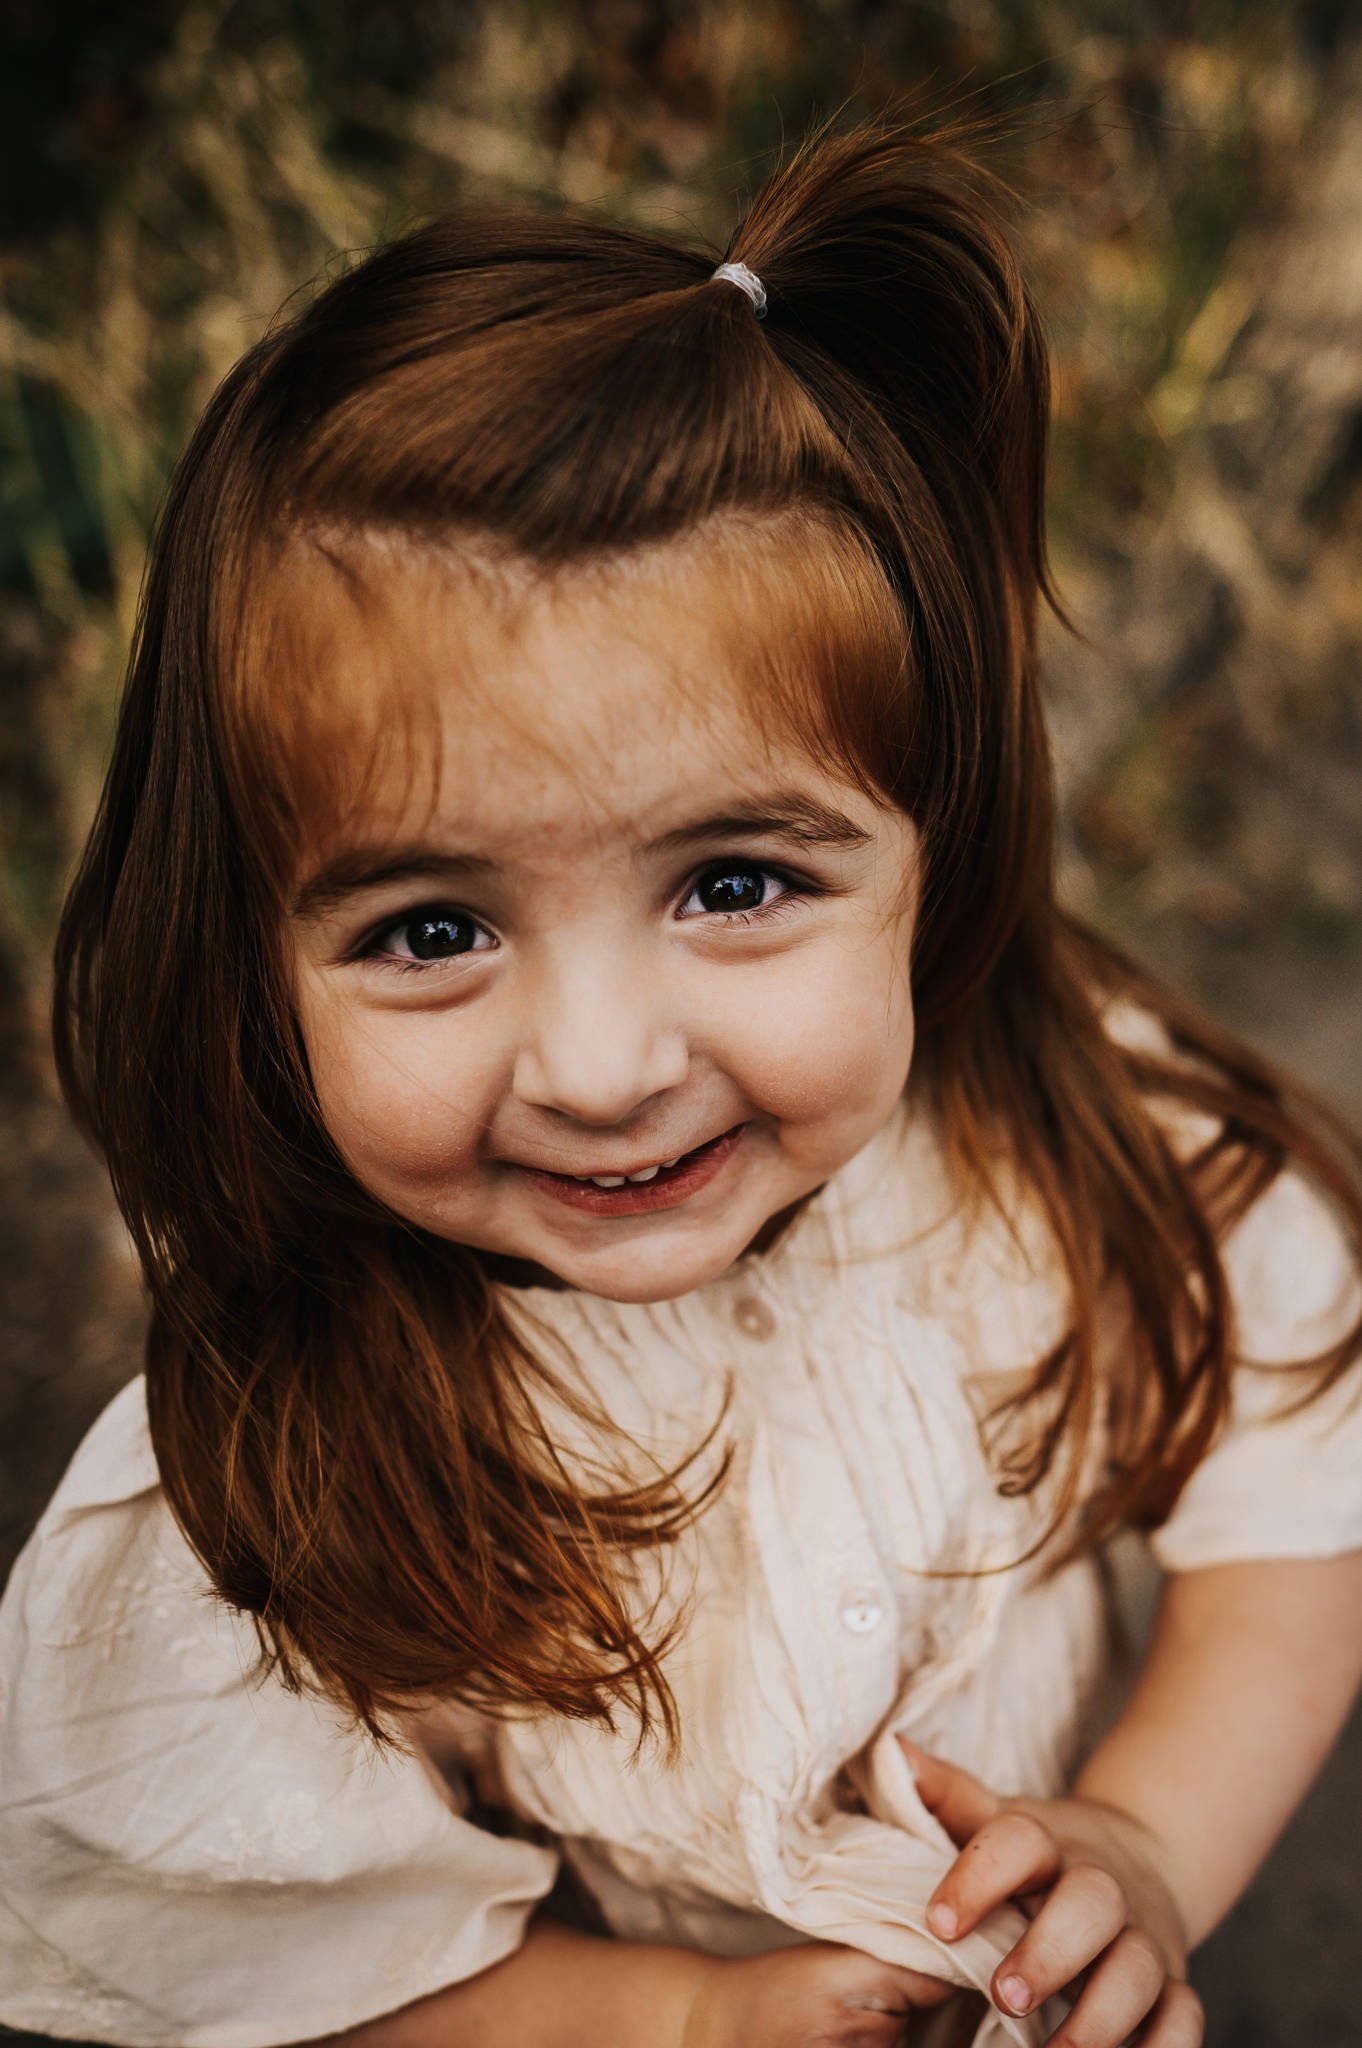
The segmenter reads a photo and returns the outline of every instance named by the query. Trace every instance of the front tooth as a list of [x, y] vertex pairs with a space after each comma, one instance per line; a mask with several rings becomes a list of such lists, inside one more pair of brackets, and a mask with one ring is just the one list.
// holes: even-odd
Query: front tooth
[[660, 1170], [659, 1166], [655, 1165], [653, 1167], [641, 1171], [627, 1177], [631, 1183], [647, 1182], [654, 1178]]
[[661, 1162], [662, 1167], [669, 1169], [678, 1164], [680, 1157], [685, 1155], [678, 1155], [677, 1158]]
[[605, 1188], [614, 1188], [625, 1184], [626, 1177], [621, 1175], [590, 1176], [595, 1185]]

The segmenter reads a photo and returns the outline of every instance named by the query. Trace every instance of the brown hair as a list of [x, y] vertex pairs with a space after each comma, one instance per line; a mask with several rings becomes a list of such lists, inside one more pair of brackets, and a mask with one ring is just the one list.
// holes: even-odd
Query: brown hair
[[[288, 535], [390, 529], [428, 541], [474, 533], [537, 565], [571, 564], [691, 532], [712, 515], [805, 516], [836, 537], [868, 600], [822, 651], [824, 733], [851, 767], [918, 822], [928, 867], [912, 970], [919, 1025], [914, 1084], [929, 1087], [958, 1158], [977, 1180], [1006, 1155], [1042, 1203], [1070, 1278], [1071, 1328], [1010, 1403], [1000, 1485], [1026, 1491], [1054, 1470], [1066, 1514], [1094, 1431], [1107, 1432], [1104, 1472], [1075, 1519], [1074, 1545], [1165, 1516], [1224, 1419], [1235, 1337], [1219, 1243], [1289, 1155], [1315, 1176], [1362, 1238], [1356, 1158], [1323, 1111], [1055, 906], [1052, 794], [1034, 651], [1038, 601], [1050, 597], [1041, 524], [1048, 365], [1034, 309], [996, 214], [997, 194], [952, 138], [883, 126], [815, 137], [759, 193], [725, 253], [757, 271], [769, 297], [764, 320], [701, 251], [594, 221], [514, 214], [445, 218], [375, 252], [252, 350], [216, 394], [174, 478], [159, 526], [108, 786], [58, 939], [56, 1043], [67, 1094], [104, 1150], [151, 1287], [148, 1404], [170, 1504], [226, 1600], [255, 1615], [287, 1683], [315, 1682], [381, 1733], [384, 1715], [431, 1694], [607, 1719], [620, 1701], [671, 1726], [661, 1635], [637, 1611], [637, 1564], [678, 1532], [723, 1475], [712, 1438], [685, 1467], [639, 1479], [607, 1464], [589, 1492], [558, 1456], [534, 1397], [564, 1380], [514, 1336], [477, 1256], [395, 1219], [349, 1178], [319, 1122], [275, 949], [282, 849], [297, 826], [268, 736], [295, 715], [241, 656], [243, 626]], [[1103, 1006], [1124, 994], [1163, 1020], [1171, 1053], [1124, 1050], [1103, 1028]], [[1210, 1114], [1217, 1135], [1186, 1161], [1169, 1141], [1159, 1097]], [[1113, 1298], [1132, 1327], [1119, 1386], [1096, 1338]], [[1358, 1352], [1358, 1329], [1312, 1364], [1324, 1385]]]

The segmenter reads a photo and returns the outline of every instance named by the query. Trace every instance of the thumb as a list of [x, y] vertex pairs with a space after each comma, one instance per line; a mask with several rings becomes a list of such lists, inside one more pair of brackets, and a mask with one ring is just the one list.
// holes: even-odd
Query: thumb
[[969, 1771], [919, 1748], [902, 1735], [898, 1739], [914, 1777], [923, 1804], [942, 1825], [958, 1847], [963, 1845], [1001, 1810], [1002, 1800]]

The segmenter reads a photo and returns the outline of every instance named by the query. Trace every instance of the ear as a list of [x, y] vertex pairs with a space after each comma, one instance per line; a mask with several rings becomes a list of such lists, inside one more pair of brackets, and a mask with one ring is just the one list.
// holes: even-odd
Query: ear
[[922, 1802], [945, 1829], [957, 1846], [962, 1846], [1001, 1810], [1002, 1799], [968, 1771], [921, 1749], [900, 1734], [898, 1740], [914, 1776]]

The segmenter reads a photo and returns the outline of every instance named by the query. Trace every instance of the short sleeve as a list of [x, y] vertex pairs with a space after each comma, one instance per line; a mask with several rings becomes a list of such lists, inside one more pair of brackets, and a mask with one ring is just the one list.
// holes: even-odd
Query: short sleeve
[[95, 1427], [15, 1570], [0, 1611], [0, 2018], [16, 2029], [151, 2048], [266, 2048], [355, 2026], [484, 1969], [519, 1946], [530, 1911], [553, 1885], [558, 1857], [541, 1844], [492, 1834], [465, 1819], [459, 1794], [419, 1754], [381, 1752], [333, 1710], [253, 1674], [259, 1660], [253, 1629], [216, 1601], [155, 1486], [140, 1383], [133, 1384]]
[[1354, 1250], [1334, 1210], [1303, 1176], [1290, 1170], [1279, 1174], [1230, 1233], [1223, 1251], [1235, 1316], [1237, 1356], [1229, 1419], [1222, 1435], [1187, 1484], [1171, 1516], [1151, 1537], [1151, 1548], [1164, 1570], [1184, 1571], [1236, 1560], [1335, 1556], [1362, 1546], [1362, 1367], [1352, 1365], [1328, 1391], [1288, 1414], [1310, 1383], [1282, 1366], [1316, 1355], [1346, 1335], [1362, 1315], [1362, 1282]]

